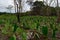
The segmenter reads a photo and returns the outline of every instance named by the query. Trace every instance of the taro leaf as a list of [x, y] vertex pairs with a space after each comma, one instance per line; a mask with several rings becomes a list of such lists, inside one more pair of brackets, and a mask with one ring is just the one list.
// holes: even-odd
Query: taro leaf
[[38, 22], [36, 27], [37, 31], [40, 25]]
[[18, 27], [17, 24], [14, 24], [14, 28], [13, 32], [17, 32], [16, 31]]
[[42, 26], [42, 31], [43, 35], [47, 36], [48, 32], [48, 30], [47, 26]]
[[57, 31], [58, 30], [55, 26], [55, 31]]
[[10, 37], [9, 40], [16, 40], [16, 36], [14, 35]]
[[27, 40], [27, 35], [24, 31], [22, 34], [22, 40]]
[[51, 22], [50, 27], [52, 30], [53, 28], [53, 24]]
[[27, 23], [23, 23], [23, 29], [27, 30], [31, 28], [27, 27], [29, 26], [25, 24]]
[[55, 37], [57, 29], [58, 30], [55, 26], [55, 30], [54, 28], [52, 37], [56, 38]]
[[0, 24], [4, 23], [2, 22], [4, 21], [0, 20]]
[[52, 37], [56, 38], [55, 37], [56, 31], [54, 30], [53, 29], [53, 33]]

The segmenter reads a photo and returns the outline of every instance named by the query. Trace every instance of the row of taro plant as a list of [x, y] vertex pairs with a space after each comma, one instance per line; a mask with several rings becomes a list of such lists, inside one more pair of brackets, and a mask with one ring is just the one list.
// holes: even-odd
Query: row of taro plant
[[[32, 30], [33, 33], [32, 34], [33, 36], [31, 36], [30, 40], [40, 40], [41, 39], [41, 40], [48, 40], [52, 38], [53, 39], [54, 38], [54, 40], [55, 40], [56, 37], [55, 37], [57, 29], [56, 26], [54, 26], [55, 24], [50, 23], [50, 27], [49, 27], [45, 24], [41, 26], [39, 25], [39, 22], [38, 23], [36, 23], [36, 28], [33, 28], [31, 29], [30, 27], [32, 27], [32, 25], [31, 26], [27, 24], [23, 23], [23, 25], [22, 28], [19, 29], [23, 29], [24, 31], [22, 31], [22, 34], [20, 34], [22, 38], [22, 40], [27, 40], [27, 33], [25, 32], [25, 30]], [[14, 30], [13, 30], [13, 33], [15, 34], [16, 31], [18, 28], [17, 24], [14, 24]], [[52, 35], [51, 38], [49, 38], [48, 32], [51, 31]], [[10, 37], [10, 40], [16, 40], [15, 36], [13, 35], [13, 37]], [[27, 27], [26, 25], [28, 25]], [[50, 28], [51, 30], [49, 30]], [[42, 27], [40, 28], [40, 27]], [[38, 20], [39, 21], [39, 20]], [[30, 27], [29, 27], [30, 26]], [[21, 31], [21, 30], [20, 30]], [[52, 31], [51, 31], [52, 30]]]
[[[9, 37], [9, 40], [18, 40], [18, 38], [19, 38], [19, 40], [27, 40], [27, 33], [26, 30], [32, 30], [33, 33], [32, 34], [33, 34], [33, 36], [31, 36], [31, 38], [29, 39], [34, 40], [35, 39], [35, 40], [39, 40], [42, 39], [42, 40], [48, 40], [48, 38], [49, 36], [48, 36], [48, 33], [50, 28], [52, 30], [51, 33], [52, 33], [52, 37], [55, 38], [55, 34], [56, 34], [57, 29], [56, 26], [54, 26], [55, 24], [54, 24], [54, 19], [52, 18], [53, 20], [49, 19], [45, 17], [45, 18], [41, 16], [40, 18], [38, 15], [37, 17], [28, 17], [28, 16], [24, 17], [21, 18], [21, 23], [19, 24], [19, 27], [17, 23], [14, 23], [14, 25], [13, 25], [13, 30], [11, 36]], [[53, 22], [53, 23], [49, 23], [50, 27], [43, 23], [47, 22], [47, 25], [49, 21]], [[1, 24], [2, 22], [0, 22]], [[46, 21], [46, 20], [48, 20]], [[9, 25], [7, 24], [7, 25]], [[23, 26], [21, 27], [21, 26]], [[19, 35], [21, 35], [19, 36]], [[17, 37], [19, 37], [17, 38]], [[26, 17], [27, 17], [27, 18]], [[47, 21], [48, 21], [48, 22]], [[32, 39], [31, 38], [32, 38]], [[36, 38], [36, 39], [35, 39]]]

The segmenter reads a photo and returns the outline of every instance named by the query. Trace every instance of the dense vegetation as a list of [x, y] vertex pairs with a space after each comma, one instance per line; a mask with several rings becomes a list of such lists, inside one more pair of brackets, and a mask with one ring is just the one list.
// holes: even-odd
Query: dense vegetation
[[[31, 7], [32, 7], [31, 10], [31, 15], [44, 15], [48, 16], [51, 15], [49, 16], [53, 15], [57, 15], [57, 10], [56, 12], [57, 7], [52, 7], [48, 5], [46, 5], [41, 1], [35, 1]], [[47, 13], [48, 11], [48, 15]], [[59, 7], [59, 9], [60, 9], [60, 8]]]
[[[12, 14], [12, 13], [6, 13], [5, 11], [4, 13], [0, 12], [0, 35], [1, 37], [0, 37], [0, 40], [60, 40], [60, 23], [59, 22], [60, 21], [60, 15], [59, 14], [60, 12], [59, 10], [60, 10], [59, 6], [58, 8], [57, 7], [50, 7], [50, 5], [44, 5], [44, 3], [42, 1], [35, 1], [35, 2], [33, 2], [33, 5], [30, 4], [32, 8], [31, 8], [31, 11], [28, 12], [25, 12], [25, 13], [20, 13], [21, 11], [20, 11], [20, 8], [19, 8], [21, 6], [21, 4], [19, 5], [19, 7], [18, 7], [18, 4], [14, 6], [17, 6], [17, 13], [14, 14], [14, 13]], [[59, 9], [58, 9], [59, 8]], [[16, 11], [16, 10], [15, 11]]]
[[[20, 24], [18, 25], [18, 23], [17, 23], [17, 18], [16, 18], [16, 15], [12, 15], [12, 14], [11, 15], [5, 14], [4, 15], [0, 15], [0, 32], [1, 32], [1, 37], [4, 37], [4, 39], [1, 40], [7, 40], [7, 38], [13, 40], [13, 39], [16, 40], [17, 37], [17, 40], [18, 40], [19, 38], [22, 38], [22, 40], [27, 40], [27, 33], [31, 32], [29, 30], [31, 30], [32, 32], [35, 32], [34, 35], [33, 35], [35, 39], [35, 36], [34, 35], [37, 35], [36, 38], [39, 38], [35, 40], [41, 39], [41, 36], [43, 38], [46, 37], [47, 38], [46, 40], [49, 38], [51, 39], [51, 38], [54, 38], [54, 39], [59, 39], [57, 38], [57, 34], [59, 34], [59, 30], [60, 30], [59, 25], [56, 22], [57, 17], [56, 16], [47, 17], [47, 16], [22, 16], [22, 17], [20, 17]], [[31, 40], [34, 40], [30, 38]], [[57, 33], [55, 34], [55, 32]], [[43, 35], [45, 35], [44, 37]], [[49, 36], [52, 35], [52, 36]], [[59, 37], [59, 35], [58, 36]], [[52, 37], [50, 38], [50, 37]], [[28, 31], [27, 31], [28, 30]], [[56, 31], [57, 31], [57, 32]], [[55, 35], [56, 35], [56, 36]], [[43, 40], [43, 39], [42, 40]]]

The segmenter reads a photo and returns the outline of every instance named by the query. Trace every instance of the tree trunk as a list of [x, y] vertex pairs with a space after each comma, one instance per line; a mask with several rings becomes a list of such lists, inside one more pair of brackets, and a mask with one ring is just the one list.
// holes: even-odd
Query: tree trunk
[[57, 1], [57, 15], [58, 19], [57, 17], [57, 23], [60, 23], [60, 18], [59, 9], [59, 5], [58, 0]]
[[58, 9], [57, 12], [57, 23], [60, 23], [60, 14]]
[[16, 4], [15, 6], [15, 14], [16, 12]]
[[19, 24], [20, 22], [20, 18], [18, 8], [18, 3], [17, 6], [17, 18]]
[[49, 16], [49, 12], [47, 11], [49, 11], [47, 6], [47, 10], [46, 8], [47, 12], [47, 14], [45, 15]]
[[15, 12], [16, 14], [16, 0], [14, 0]]

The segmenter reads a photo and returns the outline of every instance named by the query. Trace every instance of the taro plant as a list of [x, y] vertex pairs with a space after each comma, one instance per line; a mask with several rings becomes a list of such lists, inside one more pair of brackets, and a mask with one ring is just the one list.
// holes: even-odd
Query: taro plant
[[51, 30], [53, 30], [52, 37], [53, 39], [51, 40], [56, 40], [56, 31], [59, 30], [55, 27], [56, 28]]
[[42, 31], [43, 35], [47, 36], [48, 32], [48, 27], [46, 26], [42, 26]]
[[27, 40], [27, 35], [24, 31], [21, 35], [22, 39], [23, 40]]
[[56, 36], [55, 37], [57, 29], [58, 28], [54, 29], [53, 28], [53, 33], [52, 37], [55, 38]]
[[47, 40], [48, 39], [47, 34], [48, 36], [48, 27], [46, 26], [42, 26], [42, 33], [44, 38], [43, 39], [45, 38]]
[[18, 27], [18, 26], [15, 22], [14, 26], [13, 33], [15, 33]]
[[13, 35], [8, 39], [11, 40], [16, 40], [16, 36], [14, 35]]
[[57, 29], [58, 30], [56, 27], [56, 25], [53, 30], [52, 28], [53, 32], [53, 33], [52, 37], [55, 38], [56, 36], [55, 37], [56, 33]]
[[38, 30], [40, 26], [40, 22], [39, 24], [40, 21], [38, 20], [36, 28]]
[[56, 36], [56, 31], [59, 29], [57, 29], [55, 24], [50, 23], [50, 27], [52, 30], [52, 38], [56, 39], [54, 38], [56, 38], [55, 34]]
[[53, 29], [53, 23], [50, 23], [50, 28]]
[[0, 24], [4, 23], [2, 22], [4, 21], [0, 20]]
[[28, 23], [23, 23], [23, 29], [27, 30], [30, 29], [27, 24]]
[[15, 33], [18, 27], [16, 23], [14, 25], [12, 36], [10, 36], [9, 40], [16, 40], [16, 37], [14, 33]]

